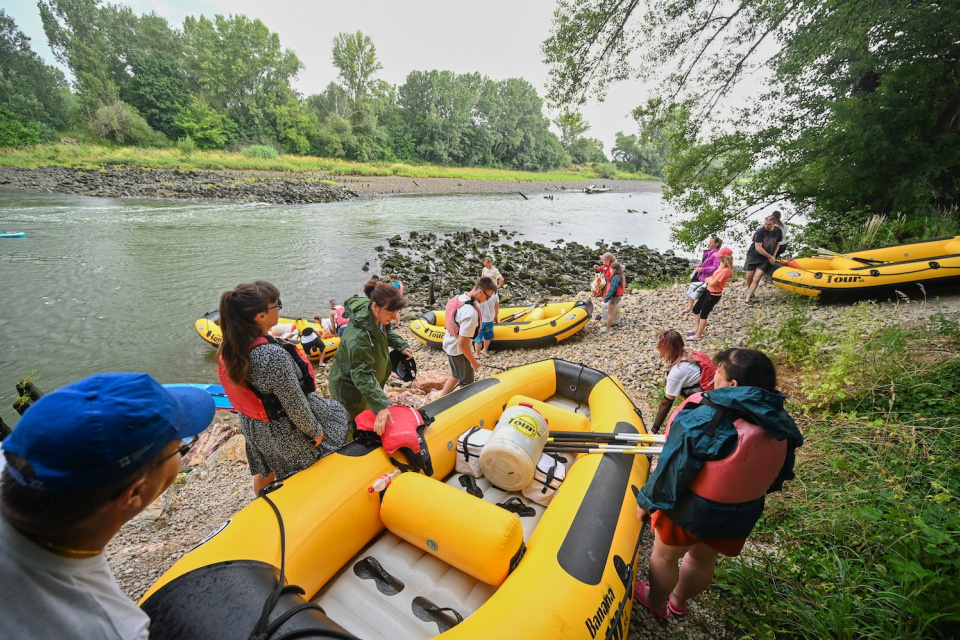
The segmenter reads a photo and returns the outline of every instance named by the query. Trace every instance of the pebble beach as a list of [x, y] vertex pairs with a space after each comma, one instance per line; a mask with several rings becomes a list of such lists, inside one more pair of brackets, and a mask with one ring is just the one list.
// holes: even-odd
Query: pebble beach
[[[127, 524], [107, 547], [107, 558], [124, 592], [137, 600], [164, 571], [253, 498], [241, 437], [235, 436], [187, 473], [141, 516]], [[623, 321], [608, 334], [600, 334], [600, 321], [593, 320], [579, 333], [555, 347], [495, 352], [481, 358], [480, 380], [502, 370], [547, 358], [559, 358], [582, 363], [618, 377], [649, 426], [667, 370], [658, 360], [655, 347], [658, 334], [668, 328], [683, 330], [693, 327], [689, 315], [679, 313], [686, 306], [685, 284], [629, 292], [622, 300]], [[710, 317], [705, 337], [696, 347], [710, 354], [727, 347], [746, 345], [751, 333], [775, 327], [785, 317], [785, 309], [794, 297], [769, 285], [758, 290], [755, 307], [741, 305], [745, 290], [741, 275], [728, 286], [723, 298]], [[661, 621], [639, 606], [634, 606], [629, 638], [732, 638], [737, 636], [722, 627], [717, 607], [735, 605], [706, 597], [692, 603], [685, 618]], [[870, 303], [869, 311], [877, 320], [876, 327], [922, 320], [937, 312], [956, 314], [960, 306], [960, 297], [954, 293], [931, 300]], [[414, 340], [404, 322], [398, 331], [412, 344], [421, 375], [431, 371], [446, 376], [447, 365], [444, 353], [428, 349]], [[847, 309], [847, 305], [820, 305], [809, 308], [811, 321], [829, 324]], [[644, 578], [653, 538], [647, 533], [640, 553], [639, 578]], [[235, 414], [218, 412], [214, 427], [229, 430], [238, 423]], [[319, 392], [326, 394], [327, 367], [318, 369]], [[387, 390], [399, 397], [405, 390], [397, 383]], [[789, 397], [791, 381], [782, 379], [781, 388]], [[588, 291], [564, 299], [587, 299]], [[433, 399], [428, 394], [415, 397], [419, 403]], [[757, 551], [749, 541], [744, 556]]]

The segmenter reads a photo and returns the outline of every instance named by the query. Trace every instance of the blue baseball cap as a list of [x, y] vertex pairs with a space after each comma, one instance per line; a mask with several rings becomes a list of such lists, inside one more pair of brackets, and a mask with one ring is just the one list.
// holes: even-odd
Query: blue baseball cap
[[3, 451], [20, 457], [28, 465], [8, 464], [5, 468], [18, 483], [52, 493], [66, 493], [102, 487], [127, 477], [152, 459], [169, 443], [196, 435], [208, 427], [215, 413], [214, 399], [203, 390], [191, 388], [165, 388], [147, 374], [129, 373], [106, 373], [94, 375], [45, 395], [32, 404], [3, 443]]

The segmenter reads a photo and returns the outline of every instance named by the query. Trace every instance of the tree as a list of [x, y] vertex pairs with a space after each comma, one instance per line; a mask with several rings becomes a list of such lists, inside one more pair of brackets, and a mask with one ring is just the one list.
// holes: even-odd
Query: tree
[[284, 103], [288, 93], [292, 91], [290, 82], [300, 71], [302, 64], [293, 51], [281, 49], [279, 36], [271, 31], [259, 20], [252, 20], [242, 15], [228, 16], [215, 15], [213, 20], [188, 16], [184, 21], [183, 28], [186, 57], [183, 64], [194, 95], [201, 96], [210, 107], [230, 117], [239, 127], [239, 133], [247, 140], [273, 141], [277, 138], [276, 124], [271, 115], [273, 108]]
[[[6, 118], [19, 122], [26, 131], [34, 132], [38, 138], [50, 138], [56, 128], [64, 126], [68, 117], [69, 91], [63, 74], [60, 70], [45, 64], [30, 46], [30, 39], [17, 28], [13, 19], [0, 9], [0, 107], [6, 109]], [[25, 144], [24, 139], [17, 137], [17, 144]], [[10, 131], [21, 129], [10, 123]], [[24, 133], [28, 138], [34, 135]]]
[[187, 77], [177, 61], [163, 51], [153, 51], [140, 56], [135, 56], [131, 64], [131, 68], [133, 75], [121, 93], [121, 98], [139, 111], [151, 127], [171, 138], [176, 138], [180, 132], [173, 122], [181, 111], [191, 100]]
[[580, 137], [575, 139], [571, 145], [567, 148], [571, 161], [576, 164], [584, 164], [602, 162], [608, 162], [603, 150], [603, 142], [593, 138]]
[[462, 164], [469, 153], [470, 138], [473, 132], [475, 111], [482, 91], [482, 79], [478, 73], [458, 75], [450, 71], [433, 71], [428, 72], [414, 71], [408, 75], [405, 83], [398, 88], [398, 100], [413, 137], [413, 141], [418, 155], [427, 161], [443, 164]]
[[374, 74], [383, 68], [376, 56], [376, 49], [371, 38], [358, 31], [353, 34], [342, 32], [335, 37], [332, 52], [333, 65], [339, 70], [339, 77], [346, 93], [356, 106], [364, 101], [370, 93]]
[[[756, 210], [786, 202], [810, 221], [806, 231], [815, 242], [841, 242], [870, 214], [905, 212], [918, 228], [934, 212], [960, 203], [960, 84], [960, 4], [931, 1], [899, 3], [892, 0], [691, 0], [683, 4], [662, 0], [645, 5], [608, 0], [560, 0], [552, 33], [542, 48], [551, 69], [550, 99], [557, 104], [580, 104], [590, 90], [602, 96], [610, 83], [638, 76], [650, 82], [652, 97], [637, 112], [654, 124], [665, 123], [670, 146], [664, 195], [688, 220], [674, 226], [675, 238], [687, 248], [725, 226], [741, 227]], [[742, 80], [760, 70], [769, 76], [768, 87], [746, 99], [732, 96]]]
[[554, 124], [561, 130], [560, 140], [565, 148], [569, 148], [577, 138], [590, 129], [590, 125], [579, 111], [573, 111], [566, 109], [554, 120]]
[[200, 149], [212, 149], [221, 148], [236, 135], [236, 124], [228, 117], [214, 110], [211, 106], [201, 99], [194, 97], [183, 109], [176, 118], [174, 124], [191, 138]]

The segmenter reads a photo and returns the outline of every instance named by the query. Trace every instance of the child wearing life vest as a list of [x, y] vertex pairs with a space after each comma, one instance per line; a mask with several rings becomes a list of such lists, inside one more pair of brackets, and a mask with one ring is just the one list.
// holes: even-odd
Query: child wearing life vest
[[667, 378], [664, 396], [651, 429], [651, 433], [658, 433], [677, 397], [685, 398], [696, 392], [712, 390], [715, 368], [707, 355], [686, 348], [682, 336], [676, 330], [665, 330], [658, 338], [657, 349], [660, 357], [670, 368]]
[[608, 280], [607, 291], [603, 302], [606, 307], [606, 326], [601, 328], [601, 333], [607, 333], [611, 331], [616, 317], [616, 311], [624, 293], [625, 289], [625, 276], [623, 268], [619, 262], [613, 262], [610, 266], [610, 279]]
[[667, 436], [658, 464], [637, 496], [638, 516], [642, 521], [650, 513], [656, 534], [649, 566], [649, 582], [637, 581], [634, 591], [634, 600], [660, 618], [684, 615], [688, 601], [703, 592], [712, 580], [718, 552], [736, 558], [763, 511], [765, 494], [782, 489], [784, 482], [794, 478], [795, 449], [804, 442], [800, 430], [784, 408], [785, 396], [776, 390], [776, 369], [766, 354], [750, 349], [729, 349], [716, 355], [715, 390], [691, 395], [679, 409], [668, 426]]
[[479, 333], [481, 317], [480, 311], [477, 305], [490, 299], [496, 292], [496, 285], [489, 277], [481, 277], [473, 289], [448, 300], [445, 311], [445, 331], [442, 347], [447, 356], [451, 369], [451, 374], [446, 380], [440, 393], [441, 397], [451, 393], [458, 385], [465, 386], [474, 382], [474, 373], [481, 365], [473, 352], [473, 342]]
[[722, 247], [716, 254], [720, 262], [720, 266], [710, 277], [705, 280], [706, 290], [702, 292], [693, 309], [694, 321], [694, 329], [687, 332], [687, 340], [691, 342], [698, 342], [702, 337], [707, 325], [707, 318], [722, 296], [722, 292], [733, 273], [732, 250], [728, 247]]

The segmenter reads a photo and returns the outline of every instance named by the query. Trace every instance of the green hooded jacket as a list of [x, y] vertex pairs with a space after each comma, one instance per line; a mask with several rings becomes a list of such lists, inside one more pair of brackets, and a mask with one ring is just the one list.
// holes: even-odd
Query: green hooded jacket
[[406, 341], [387, 327], [384, 332], [374, 319], [369, 308], [370, 302], [368, 297], [358, 296], [345, 301], [343, 316], [350, 319], [343, 334], [333, 362], [328, 384], [332, 398], [343, 404], [353, 419], [365, 409], [371, 409], [376, 413], [392, 405], [382, 388], [392, 371], [389, 350], [410, 348]]

